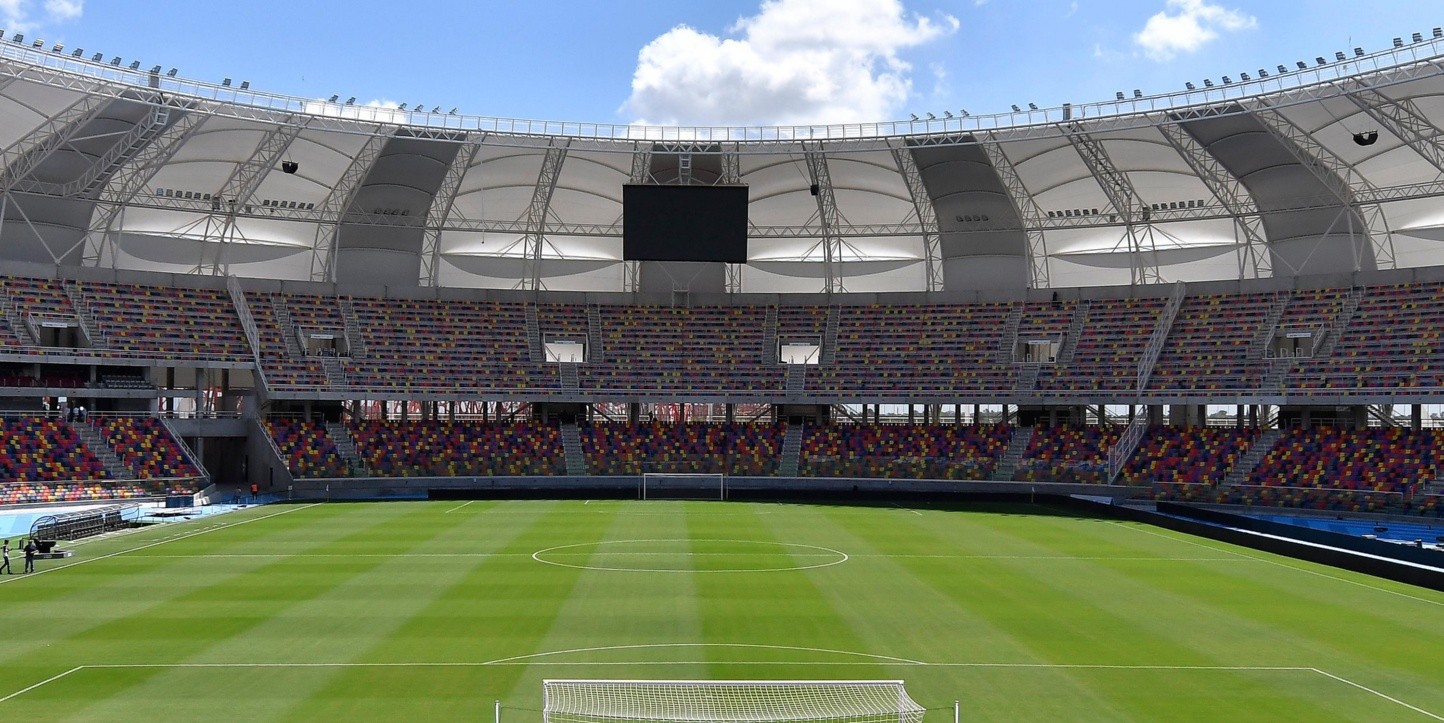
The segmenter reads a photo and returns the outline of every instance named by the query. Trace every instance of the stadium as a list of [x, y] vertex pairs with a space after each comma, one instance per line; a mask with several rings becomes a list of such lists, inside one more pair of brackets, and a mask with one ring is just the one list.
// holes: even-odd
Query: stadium
[[0, 410], [0, 523], [19, 565], [23, 540], [40, 542], [37, 573], [0, 577], [0, 608], [7, 613], [0, 718], [12, 720], [545, 720], [549, 721], [1444, 720], [1438, 613], [1444, 602], [1444, 437], [1435, 411], [1444, 400], [1444, 31], [1433, 27], [1376, 52], [1355, 48], [1159, 94], [1125, 92], [1095, 103], [830, 126], [682, 127], [523, 120], [281, 95], [13, 35], [0, 41]]

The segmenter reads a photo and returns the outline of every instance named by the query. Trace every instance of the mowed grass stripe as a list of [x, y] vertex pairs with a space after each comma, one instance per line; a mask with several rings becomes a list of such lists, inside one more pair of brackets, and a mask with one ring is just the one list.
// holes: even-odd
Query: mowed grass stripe
[[[162, 601], [139, 614], [107, 619], [105, 623], [73, 635], [33, 658], [47, 661], [51, 654], [62, 657], [52, 667], [102, 663], [179, 663], [217, 641], [248, 634], [269, 619], [279, 604], [313, 598], [378, 561], [333, 567], [327, 575], [307, 563], [284, 559], [230, 563], [240, 571], [221, 580], [199, 586]], [[10, 701], [44, 719], [77, 717], [105, 720], [85, 713], [90, 705], [104, 706], [109, 698], [124, 698], [130, 690], [164, 671], [163, 667], [74, 675]], [[418, 513], [419, 508], [396, 504], [386, 511], [372, 510], [359, 516], [374, 523], [358, 529], [331, 525], [326, 536], [310, 534], [313, 544], [299, 548], [322, 551], [345, 545], [347, 539], [365, 539], [374, 535], [373, 524], [392, 523]], [[232, 544], [243, 545], [267, 534], [266, 521], [215, 533], [231, 535]], [[125, 565], [128, 556], [119, 556], [88, 567]], [[311, 510], [300, 510], [287, 517], [311, 514]], [[173, 543], [179, 549], [186, 549], [186, 540]], [[105, 616], [103, 606], [96, 606], [96, 615]], [[325, 511], [322, 518], [344, 513]]]
[[[817, 585], [810, 570], [788, 570], [782, 571], [697, 574], [696, 579], [704, 642], [716, 645], [740, 644], [869, 652], [850, 621], [834, 607], [832, 597]], [[888, 666], [864, 658], [784, 649], [715, 647], [704, 650], [710, 661], [708, 679], [785, 678], [887, 678]], [[756, 567], [798, 567], [814, 563], [811, 559], [800, 563], [782, 543], [807, 542], [798, 534], [779, 533], [775, 527], [775, 506], [749, 505], [752, 514], [714, 515], [707, 513], [733, 506], [714, 503], [692, 503], [696, 513], [688, 515], [688, 531], [693, 540], [740, 540], [777, 545], [775, 554], [751, 561]], [[734, 660], [749, 661], [844, 661], [851, 664], [844, 668], [781, 665], [758, 667]]]
[[[1009, 534], [1008, 528], [1032, 529], [1026, 515], [1005, 519], [982, 513], [954, 513], [900, 519], [886, 528], [868, 527], [859, 531], [872, 536], [879, 548], [912, 547], [920, 541], [940, 549], [976, 549], [979, 544], [1015, 557], [937, 560], [928, 565], [907, 557], [898, 561], [963, 607], [1007, 633], [1036, 661], [1056, 663], [1095, 663], [1129, 665], [1168, 664], [1186, 666], [1235, 665], [1212, 658], [1188, 643], [1149, 629], [1149, 617], [1157, 602], [1149, 589], [1120, 589], [1104, 598], [1079, 594], [1089, 579], [1105, 572], [1097, 560], [1064, 560], [1027, 558], [1075, 554], [1077, 550], [1041, 547], [1023, 536]], [[1060, 667], [1054, 677], [1066, 679], [1067, 685], [1049, 684], [1050, 691], [1065, 687], [1078, 692], [1070, 718], [1087, 719], [1143, 718], [1160, 719], [1180, 714], [1179, 701], [1209, 695], [1219, 676], [1171, 675], [1174, 697], [1142, 695], [1130, 685], [1100, 685], [1095, 671]], [[1258, 704], [1249, 701], [1235, 710], [1226, 704], [1213, 712], [1229, 717], [1250, 716], [1258, 712]], [[1245, 691], [1259, 678], [1251, 671], [1228, 674]], [[1004, 689], [1006, 698], [1026, 695], [1025, 689]], [[1280, 704], [1285, 711], [1298, 709], [1294, 702]], [[1269, 691], [1276, 701], [1279, 691]]]
[[[841, 605], [853, 606], [857, 629], [867, 631], [870, 639], [886, 649], [914, 650], [926, 662], [980, 662], [1003, 661], [1046, 664], [1052, 661], [1009, 621], [1001, 621], [951, 594], [951, 585], [967, 586], [974, 561], [891, 555], [903, 551], [952, 552], [950, 540], [938, 539], [915, 526], [928, 515], [918, 516], [899, 511], [876, 510], [869, 516], [847, 508], [833, 507], [799, 511], [807, 517], [798, 525], [823, 544], [830, 543], [862, 555], [847, 568], [817, 572], [837, 578], [832, 582]], [[990, 692], [1027, 697], [1037, 684], [1050, 691], [1049, 701], [1039, 701], [1038, 715], [1065, 719], [1084, 709], [1106, 716], [1123, 717], [1122, 712], [1073, 671], [1060, 668], [1033, 669], [1027, 679], [1009, 678], [1011, 684]], [[974, 670], [940, 667], [920, 667], [895, 671], [921, 699], [932, 705], [976, 695], [973, 687], [967, 680]], [[938, 584], [937, 576], [948, 577], [947, 584]], [[880, 610], [886, 624], [879, 624]]]
[[[525, 510], [525, 514], [488, 515], [471, 513], [472, 508], [445, 516], [446, 505], [435, 508], [438, 516], [465, 517], [483, 535], [473, 545], [479, 550], [508, 554], [464, 560], [468, 570], [452, 584], [437, 587], [430, 601], [356, 659], [357, 663], [454, 662], [470, 664], [535, 653], [574, 589], [582, 571], [539, 564], [529, 554], [564, 540], [580, 542], [602, 540], [613, 523], [613, 514], [577, 514], [569, 502], [510, 502], [502, 504], [510, 511]], [[298, 720], [475, 720], [489, 717], [491, 701], [508, 695], [525, 671], [525, 666], [465, 666], [457, 667], [358, 667], [345, 669], [316, 694], [294, 706], [287, 717]]]
[[[428, 586], [405, 583], [411, 563], [406, 554], [449, 544], [456, 539], [463, 520], [434, 519], [418, 514], [373, 528], [376, 549], [389, 549], [397, 556], [375, 559], [374, 567], [351, 574], [334, 587], [313, 598], [274, 608], [270, 618], [239, 636], [218, 641], [188, 658], [187, 663], [314, 661], [350, 662], [407, 619], [408, 612], [421, 607], [447, 578], [459, 577], [470, 568], [464, 564], [438, 565], [429, 561], [420, 573], [410, 572], [410, 578], [424, 577]], [[197, 670], [171, 667], [119, 696], [86, 712], [97, 719], [119, 719], [148, 713], [164, 720], [194, 720], [216, 710], [218, 697], [224, 700], [227, 720], [273, 720], [315, 693], [340, 672], [339, 668], [322, 669], [285, 677], [279, 687], [274, 683], [264, 696], [255, 694], [261, 687], [250, 682], [257, 676], [234, 669], [209, 671], [210, 678], [230, 681], [217, 696], [176, 696], [171, 693], [195, 684]], [[419, 508], [429, 503], [397, 503]], [[275, 584], [262, 580], [243, 583]]]
[[[706, 665], [671, 664], [661, 667], [646, 664], [655, 661], [696, 659], [695, 654], [664, 647], [615, 649], [619, 646], [660, 646], [701, 641], [701, 626], [695, 578], [687, 571], [693, 568], [685, 509], [676, 502], [613, 502], [571, 503], [578, 514], [597, 514], [593, 508], [615, 509], [603, 538], [570, 549], [577, 555], [564, 558], [565, 563], [596, 567], [634, 567], [638, 570], [596, 569], [581, 570], [575, 584], [537, 648], [537, 653], [570, 652], [536, 657], [501, 700], [508, 706], [537, 707], [540, 703], [543, 678], [588, 677], [619, 678], [673, 677], [678, 678], [706, 677]], [[558, 545], [573, 545], [570, 532], [558, 529]], [[649, 511], [668, 510], [675, 514], [635, 515], [639, 508]], [[665, 572], [648, 571], [656, 569], [677, 570]]]

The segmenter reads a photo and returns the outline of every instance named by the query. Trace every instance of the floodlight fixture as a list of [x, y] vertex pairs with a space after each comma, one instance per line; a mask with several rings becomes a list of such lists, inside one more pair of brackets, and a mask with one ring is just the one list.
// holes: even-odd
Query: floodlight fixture
[[178, 69], [174, 68], [170, 68], [166, 74], [167, 77], [175, 78], [178, 72]]
[[1355, 57], [1363, 57], [1365, 54], [1364, 50], [1360, 47], [1354, 47], [1353, 52]]
[[945, 110], [945, 118], [950, 119], [954, 117], [952, 112], [949, 110]]
[[1353, 134], [1353, 139], [1354, 143], [1360, 146], [1368, 146], [1374, 144], [1378, 139], [1378, 132], [1375, 130], [1363, 132], [1357, 132]]
[[1030, 111], [1034, 111], [1038, 110], [1038, 106], [1034, 103], [1030, 102], [1028, 105]]
[[928, 120], [932, 121], [933, 120], [937, 120], [937, 118], [935, 114], [931, 112], [927, 113]]
[[355, 101], [356, 101], [356, 97], [352, 96], [353, 97], [349, 97], [345, 104], [345, 105], [350, 106], [354, 105]]
[[1277, 65], [1277, 69], [1278, 73], [1282, 74], [1286, 74], [1290, 70], [1285, 66], [1281, 64]]
[[1116, 100], [1121, 101], [1125, 100], [1125, 95], [1123, 91], [1116, 91], [1115, 96]]
[[403, 103], [399, 105], [398, 110], [402, 111], [406, 111], [407, 109], [407, 103]]
[[335, 94], [333, 94], [328, 100], [329, 103], [335, 103], [338, 101], [339, 95]]
[[249, 89], [249, 81], [243, 80], [239, 86], [240, 90], [245, 90]]
[[232, 79], [228, 77], [222, 79], [222, 87], [230, 87], [232, 83]]
[[71, 57], [76, 58], [80, 58], [83, 54], [83, 48], [77, 48], [71, 53]]
[[[1196, 85], [1190, 81], [1185, 83], [1186, 89], [1190, 91], [1196, 90]], [[1120, 95], [1121, 97], [1121, 92]]]
[[1444, 28], [1438, 27], [1434, 27], [1432, 30], [1432, 34], [1433, 38], [1444, 38]]
[[136, 60], [131, 63], [129, 67], [130, 70], [139, 70], [140, 66], [140, 61]]
[[44, 39], [36, 39], [32, 44], [32, 48], [41, 49], [45, 43]]
[[1251, 78], [1247, 72], [1243, 72], [1241, 71], [1239, 75], [1242, 82], [1246, 82], [1251, 80]]
[[1296, 65], [1299, 70], [1306, 70], [1308, 67], [1306, 62], [1302, 61], [1296, 61]]
[[436, 113], [440, 113], [441, 112], [439, 106], [433, 106], [432, 110], [430, 112], [434, 114]]
[[110, 65], [116, 67], [120, 66], [122, 59], [119, 55], [112, 58]]
[[1205, 87], [1212, 88], [1214, 85], [1211, 79], [1204, 79], [1203, 83], [1204, 83]]
[[17, 33], [12, 37], [12, 41], [16, 43], [23, 43], [24, 39], [23, 33]]
[[1261, 78], [1266, 78], [1270, 76], [1266, 69], [1260, 68], [1258, 71], [1258, 76]]
[[960, 109], [959, 114], [960, 112], [960, 118], [966, 118], [971, 114], [965, 109]]
[[1413, 42], [1418, 43], [1423, 42], [1423, 38], [1420, 32], [1414, 32], [1411, 37]]
[[453, 107], [449, 112], [449, 115], [457, 115], [459, 110], [457, 107]]
[[103, 53], [96, 52], [92, 57], [90, 61], [98, 63], [103, 62]]
[[1017, 113], [1021, 112], [1021, 108], [1018, 105], [1015, 104], [1011, 105], [1011, 106], [1013, 113]]
[[1225, 75], [1221, 77], [1221, 81], [1222, 79], [1223, 84], [1227, 85], [1232, 84], [1232, 80], [1229, 76]]
[[60, 43], [57, 43], [51, 48], [51, 52], [61, 53], [64, 49], [64, 45]]
[[1403, 40], [1399, 37], [1395, 37], [1393, 40], [1393, 48], [1401, 48], [1404, 44]]
[[1316, 56], [1316, 64], [1320, 66], [1324, 65], [1328, 62], [1321, 56]]
[[160, 65], [155, 65], [149, 70], [150, 74], [154, 75], [158, 75], [162, 69]]
[[1341, 51], [1335, 51], [1335, 58], [1337, 62], [1341, 62], [1346, 60], [1346, 54]]
[[921, 119], [915, 113], [911, 113], [913, 114], [910, 114], [912, 122], [913, 121], [918, 121]]
[[286, 174], [295, 174], [299, 169], [299, 163], [293, 160], [283, 160], [281, 163], [281, 170]]

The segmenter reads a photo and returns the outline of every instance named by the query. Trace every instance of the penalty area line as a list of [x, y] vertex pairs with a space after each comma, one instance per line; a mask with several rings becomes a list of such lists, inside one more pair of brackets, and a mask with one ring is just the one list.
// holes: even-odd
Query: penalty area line
[[476, 500], [472, 500], [466, 502], [451, 509], [446, 510], [443, 514], [448, 514], [463, 509], [471, 504]]
[[1408, 703], [1356, 682], [1317, 668], [1311, 668], [1312, 671], [1326, 677], [1353, 687], [1410, 710], [1438, 721], [1444, 721], [1444, 716], [1439, 715]]
[[82, 665], [71, 669], [8, 695], [0, 699], [0, 705], [19, 696], [65, 677], [86, 667]]

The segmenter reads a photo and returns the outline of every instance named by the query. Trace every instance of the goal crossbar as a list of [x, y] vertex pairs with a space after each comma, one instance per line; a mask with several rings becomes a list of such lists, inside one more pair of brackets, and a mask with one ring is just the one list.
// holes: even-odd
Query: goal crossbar
[[727, 499], [727, 482], [726, 475], [721, 473], [672, 473], [648, 472], [641, 475], [638, 491], [639, 499], [647, 500], [666, 499]]
[[644, 680], [544, 679], [544, 723], [608, 723], [618, 721], [771, 723], [778, 722], [918, 723], [926, 710], [909, 697], [901, 680], [802, 680], [784, 681], [762, 680]]

